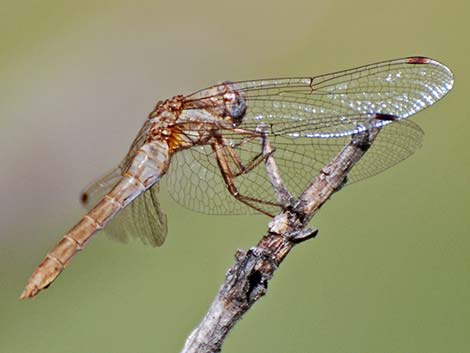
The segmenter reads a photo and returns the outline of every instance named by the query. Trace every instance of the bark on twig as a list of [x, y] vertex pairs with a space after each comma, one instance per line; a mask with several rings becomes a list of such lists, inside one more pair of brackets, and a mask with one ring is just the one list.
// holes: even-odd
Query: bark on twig
[[351, 141], [323, 168], [321, 172], [307, 187], [297, 200], [293, 200], [282, 181], [277, 169], [271, 148], [267, 139], [263, 144], [263, 151], [266, 157], [266, 165], [269, 177], [278, 198], [285, 207], [281, 213], [271, 220], [267, 232], [261, 239], [257, 245], [247, 251], [238, 250], [235, 256], [235, 262], [227, 272], [225, 279], [208, 311], [203, 319], [186, 340], [182, 353], [205, 353], [220, 352], [223, 343], [227, 335], [233, 327], [252, 305], [266, 293], [268, 283], [276, 270], [294, 246], [317, 235], [317, 230], [306, 228], [310, 220], [331, 195], [342, 187], [346, 181], [347, 174], [355, 164], [359, 161], [370, 146], [379, 132], [378, 128], [373, 128], [352, 136]]

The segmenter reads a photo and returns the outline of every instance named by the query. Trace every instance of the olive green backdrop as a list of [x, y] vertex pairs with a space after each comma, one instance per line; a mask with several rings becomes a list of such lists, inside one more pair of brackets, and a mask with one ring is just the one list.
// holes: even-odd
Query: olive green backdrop
[[233, 2], [81, 1], [45, 1], [1, 2], [0, 23], [0, 351], [8, 353], [128, 353], [179, 352], [187, 335], [204, 315], [237, 249], [253, 246], [267, 228], [267, 217], [220, 217], [197, 214], [181, 208], [163, 194], [162, 199], [169, 218], [169, 237], [162, 249], [151, 249], [137, 243], [124, 245], [112, 242], [100, 233], [49, 289], [33, 301], [17, 301], [28, 277], [50, 247], [83, 213], [78, 201], [79, 191], [90, 181], [120, 161], [144, 119], [157, 100], [201, 88], [220, 81], [279, 76], [318, 74], [391, 58], [413, 55], [428, 55], [448, 64], [457, 78], [453, 92], [435, 106], [414, 118], [426, 130], [425, 145], [410, 159], [376, 177], [344, 189], [326, 205], [312, 223], [321, 230], [318, 238], [296, 248], [274, 277], [267, 296], [257, 303], [229, 336], [222, 352], [416, 352], [441, 353], [470, 351], [469, 214], [470, 45], [469, 6], [464, 0], [392, 1], [243, 1]]

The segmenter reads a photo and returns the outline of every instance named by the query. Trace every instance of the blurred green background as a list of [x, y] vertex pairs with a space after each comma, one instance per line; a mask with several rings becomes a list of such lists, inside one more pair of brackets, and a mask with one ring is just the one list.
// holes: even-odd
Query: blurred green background
[[427, 55], [446, 63], [457, 77], [454, 89], [442, 102], [414, 118], [426, 132], [424, 147], [408, 160], [379, 176], [349, 187], [336, 195], [313, 221], [320, 230], [320, 237], [296, 248], [274, 277], [267, 296], [254, 306], [228, 337], [222, 352], [470, 352], [469, 213], [469, 132], [470, 126], [469, 3], [461, 0], [395, 1], [251, 1], [223, 2], [91, 1], [69, 2], [45, 0], [41, 1], [2, 2], [0, 22], [0, 352], [14, 353], [95, 352], [117, 353], [178, 352], [188, 334], [202, 318], [232, 261], [236, 249], [252, 247], [267, 228], [267, 217], [223, 217], [199, 215], [181, 208], [163, 195], [163, 203], [169, 218], [169, 237], [162, 249], [148, 248], [136, 243], [123, 246], [98, 235], [51, 288], [30, 302], [17, 299], [33, 269], [63, 233], [83, 215], [77, 195], [87, 183], [119, 162], [156, 100], [202, 88], [216, 82], [276, 76], [313, 75], [400, 56]]

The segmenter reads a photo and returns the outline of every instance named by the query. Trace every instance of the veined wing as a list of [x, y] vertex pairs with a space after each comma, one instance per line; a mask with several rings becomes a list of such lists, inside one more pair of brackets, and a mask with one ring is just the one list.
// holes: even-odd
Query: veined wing
[[[235, 86], [242, 91], [246, 101], [247, 110], [240, 127], [253, 131], [261, 121], [271, 127], [270, 133], [295, 138], [301, 137], [314, 138], [334, 138], [352, 134], [373, 115], [377, 114], [393, 116], [398, 120], [407, 118], [433, 104], [444, 96], [453, 87], [453, 77], [451, 72], [446, 66], [432, 59], [420, 57], [412, 57], [376, 63], [355, 68], [312, 77], [287, 78], [234, 82]], [[213, 87], [195, 93], [185, 98], [188, 102], [209, 97], [211, 92], [215, 91]], [[374, 125], [378, 127], [390, 123], [387, 120], [376, 120]]]
[[[167, 225], [166, 216], [160, 207], [157, 196], [159, 188], [157, 184], [148, 190], [126, 207], [109, 222], [104, 229], [105, 233], [109, 235], [112, 239], [127, 243], [132, 238], [138, 238], [145, 244], [156, 246], [160, 246], [164, 243], [167, 233]], [[123, 174], [127, 169], [136, 151], [145, 143], [148, 127], [148, 120], [144, 125], [133, 142], [128, 153], [122, 162], [114, 169], [93, 183], [84, 190], [81, 197], [82, 202], [87, 209], [90, 209], [106, 195], [117, 183]]]
[[[169, 193], [174, 200], [188, 209], [207, 214], [258, 214], [255, 210], [236, 200], [227, 190], [212, 150], [206, 146], [199, 146], [176, 154], [173, 158], [166, 180]], [[349, 136], [325, 139], [307, 138], [298, 138], [294, 139], [280, 135], [270, 135], [269, 140], [274, 149], [274, 158], [279, 168], [282, 177], [288, 188], [297, 197], [312, 179], [344, 146], [350, 140]], [[421, 146], [424, 133], [418, 125], [410, 120], [403, 120], [383, 127], [373, 144], [361, 160], [351, 171], [348, 176], [347, 185], [378, 174], [412, 155]], [[236, 177], [234, 181], [240, 193], [270, 202], [277, 202], [267, 175], [264, 163], [260, 164], [248, 173]], [[228, 133], [224, 135], [227, 145], [234, 149], [244, 165], [262, 151], [260, 139], [250, 140], [243, 136]], [[278, 207], [256, 204], [265, 211], [272, 214], [279, 211]], [[236, 170], [234, 165], [231, 169]]]
[[146, 119], [143, 126], [139, 131], [136, 137], [132, 143], [127, 154], [119, 165], [98, 179], [94, 181], [83, 190], [80, 198], [85, 207], [92, 207], [114, 187], [121, 177], [123, 172], [128, 168], [136, 152], [145, 142], [150, 124], [149, 123], [148, 119]]
[[[260, 123], [267, 125], [267, 135], [275, 150], [274, 156], [281, 170], [281, 174], [294, 194], [300, 191], [312, 177], [344, 146], [350, 135], [371, 126], [384, 127], [370, 150], [349, 175], [349, 181], [354, 182], [379, 173], [411, 155], [421, 144], [423, 133], [419, 126], [405, 119], [440, 100], [453, 86], [453, 75], [447, 67], [431, 59], [419, 57], [412, 57], [381, 62], [352, 69], [313, 77], [275, 79], [234, 82], [235, 86], [242, 91], [246, 104], [246, 112], [240, 128], [254, 132]], [[205, 213], [237, 214], [254, 213], [251, 209], [233, 199], [227, 192], [211, 150], [205, 146], [179, 153], [172, 161], [167, 182], [173, 198], [185, 207]], [[239, 193], [269, 201], [276, 201], [265, 174], [264, 166], [260, 165], [254, 170], [235, 179]], [[244, 162], [260, 153], [261, 143], [238, 136], [230, 131], [224, 131], [228, 146], [233, 146]], [[189, 107], [193, 101], [210, 98], [216, 90], [211, 87], [185, 97]], [[186, 170], [186, 177], [174, 177], [181, 174]]]

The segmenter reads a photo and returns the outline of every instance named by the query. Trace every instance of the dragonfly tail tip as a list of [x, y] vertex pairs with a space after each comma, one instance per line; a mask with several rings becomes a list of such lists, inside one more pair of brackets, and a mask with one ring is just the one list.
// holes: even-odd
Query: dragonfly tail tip
[[33, 285], [33, 286], [28, 284], [21, 294], [19, 298], [21, 300], [27, 299], [28, 298], [32, 298], [37, 295], [38, 291], [39, 293], [39, 289], [38, 287]]

